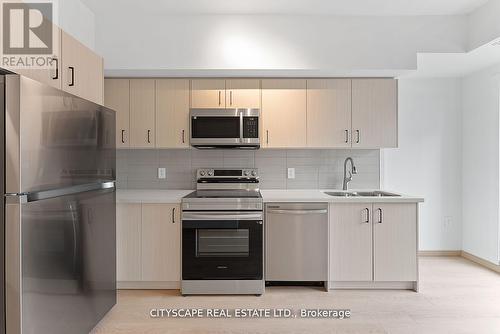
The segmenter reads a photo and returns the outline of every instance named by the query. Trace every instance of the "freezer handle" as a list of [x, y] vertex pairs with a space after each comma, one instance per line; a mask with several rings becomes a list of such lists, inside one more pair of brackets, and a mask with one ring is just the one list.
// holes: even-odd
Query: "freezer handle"
[[84, 192], [108, 189], [115, 189], [115, 181], [108, 181], [110, 182], [93, 183], [74, 186], [56, 189], [32, 192], [20, 193], [11, 193], [5, 194], [6, 203], [22, 203], [33, 202], [43, 200], [59, 197], [76, 194]]

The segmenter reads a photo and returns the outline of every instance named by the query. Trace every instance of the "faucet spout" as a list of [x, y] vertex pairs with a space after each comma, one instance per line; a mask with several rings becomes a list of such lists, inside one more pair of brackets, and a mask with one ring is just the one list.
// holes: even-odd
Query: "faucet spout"
[[[344, 163], [343, 182], [343, 190], [348, 190], [348, 184], [351, 180], [352, 182], [352, 176], [355, 174], [357, 174], [357, 170], [351, 157], [349, 157], [345, 159]], [[347, 171], [347, 166], [348, 162], [350, 162], [351, 167], [351, 171]], [[349, 176], [347, 176], [347, 173], [349, 173]]]

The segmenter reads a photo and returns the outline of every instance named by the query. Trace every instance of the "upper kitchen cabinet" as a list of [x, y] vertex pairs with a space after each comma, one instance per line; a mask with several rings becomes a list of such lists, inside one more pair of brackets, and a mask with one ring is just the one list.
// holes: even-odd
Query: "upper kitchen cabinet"
[[315, 148], [344, 148], [351, 147], [351, 79], [309, 79], [307, 82], [307, 146]]
[[130, 147], [137, 148], [155, 148], [155, 79], [130, 79]]
[[189, 147], [189, 80], [185, 79], [162, 79], [156, 81], [156, 147], [161, 148], [185, 148]]
[[116, 148], [129, 148], [130, 146], [130, 91], [130, 80], [126, 79], [105, 79], [104, 87], [104, 100], [105, 106], [116, 111]]
[[18, 74], [22, 75], [51, 86], [60, 90], [61, 88], [61, 29], [55, 25], [53, 25], [52, 36], [53, 39], [51, 60], [51, 64], [45, 68], [38, 68], [34, 69], [24, 68], [7, 68], [10, 70]]
[[306, 89], [306, 79], [266, 79], [262, 81], [262, 107], [263, 129], [261, 142], [263, 147], [268, 148], [301, 148], [307, 146], [307, 121], [306, 110], [307, 106]]
[[222, 109], [226, 108], [226, 83], [224, 79], [196, 79], [191, 81], [191, 108], [199, 108]]
[[352, 147], [357, 148], [385, 148], [397, 147], [398, 142], [397, 127], [397, 81], [393, 79], [352, 79]]
[[103, 104], [103, 92], [104, 88], [103, 77], [103, 59], [97, 55], [92, 51], [68, 34], [62, 31], [61, 35], [62, 51], [62, 89], [67, 92], [94, 102], [99, 104]]
[[226, 108], [245, 108], [260, 109], [261, 101], [260, 79], [232, 79], [230, 80], [226, 80]]

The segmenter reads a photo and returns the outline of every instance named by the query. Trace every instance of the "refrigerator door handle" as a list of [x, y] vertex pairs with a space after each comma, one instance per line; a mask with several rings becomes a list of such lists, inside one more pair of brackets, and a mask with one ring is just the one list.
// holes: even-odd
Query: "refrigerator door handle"
[[111, 181], [107, 182], [86, 184], [62, 188], [50, 190], [46, 190], [33, 192], [19, 193], [9, 193], [5, 195], [6, 203], [16, 203], [21, 204], [29, 202], [33, 202], [48, 199], [70, 195], [76, 194], [89, 191], [101, 190], [108, 189], [115, 189], [115, 181]]

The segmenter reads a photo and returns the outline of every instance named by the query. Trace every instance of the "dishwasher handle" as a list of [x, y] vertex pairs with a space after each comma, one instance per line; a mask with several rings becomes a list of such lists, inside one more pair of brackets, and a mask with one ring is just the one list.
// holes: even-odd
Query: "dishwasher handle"
[[327, 209], [307, 209], [303, 210], [293, 209], [269, 209], [265, 212], [273, 214], [291, 214], [298, 215], [317, 214], [327, 214]]

